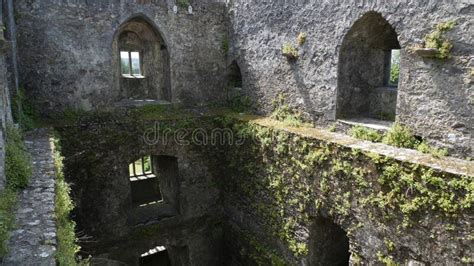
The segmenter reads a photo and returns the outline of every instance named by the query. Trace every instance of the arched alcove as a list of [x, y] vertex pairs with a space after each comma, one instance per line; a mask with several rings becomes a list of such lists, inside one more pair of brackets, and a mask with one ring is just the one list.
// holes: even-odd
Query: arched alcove
[[350, 260], [349, 245], [349, 240], [345, 231], [338, 225], [328, 218], [320, 216], [314, 218], [311, 228], [310, 235], [310, 242], [309, 265], [316, 266], [323, 266], [330, 265], [337, 266], [348, 265]]
[[228, 83], [229, 87], [234, 88], [242, 88], [242, 76], [240, 68], [236, 61], [233, 61], [229, 67], [228, 74]]
[[149, 23], [143, 18], [138, 17], [129, 20], [122, 25], [117, 32], [114, 47], [117, 60], [116, 70], [119, 78], [120, 94], [122, 99], [141, 100], [162, 100], [171, 101], [170, 61], [168, 49], [166, 44], [160, 33]]
[[357, 20], [344, 38], [340, 52], [339, 61], [337, 103], [337, 118], [353, 119], [362, 118], [391, 121], [395, 120], [399, 67], [399, 57], [400, 45], [394, 28], [378, 13], [370, 11]]

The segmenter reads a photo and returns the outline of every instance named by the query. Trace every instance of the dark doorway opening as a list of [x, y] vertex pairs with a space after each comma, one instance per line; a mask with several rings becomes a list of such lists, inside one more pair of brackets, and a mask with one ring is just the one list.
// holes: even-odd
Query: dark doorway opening
[[316, 217], [313, 222], [310, 234], [310, 265], [327, 266], [325, 265], [338, 266], [349, 265], [350, 256], [349, 249], [349, 240], [345, 231], [331, 220], [324, 217]]
[[240, 68], [236, 62], [237, 61], [233, 61], [229, 68], [228, 80], [229, 86], [229, 87], [234, 88], [242, 88], [242, 76]]

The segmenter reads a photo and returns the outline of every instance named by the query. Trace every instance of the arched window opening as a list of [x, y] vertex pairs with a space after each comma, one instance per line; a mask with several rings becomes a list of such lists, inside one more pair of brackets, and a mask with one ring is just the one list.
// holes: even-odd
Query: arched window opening
[[341, 227], [334, 223], [330, 219], [323, 217], [316, 217], [312, 225], [310, 235], [310, 265], [324, 265], [345, 266], [349, 265], [350, 256], [349, 247], [349, 240], [345, 231]]
[[171, 263], [169, 255], [167, 249], [163, 246], [158, 246], [154, 248], [141, 255], [139, 259], [139, 266], [171, 266]]
[[358, 20], [354, 24], [343, 40], [339, 60], [337, 103], [337, 118], [341, 119], [394, 121], [396, 113], [397, 90], [400, 70], [400, 46], [395, 29], [377, 12], [368, 12]]
[[170, 68], [169, 55], [166, 44], [158, 31], [144, 19], [136, 18], [125, 23], [121, 26], [117, 35], [116, 44], [119, 66], [116, 68], [120, 78], [120, 90], [122, 98], [139, 101], [148, 100], [153, 101], [162, 100], [171, 101]]
[[242, 76], [240, 68], [236, 62], [237, 61], [233, 61], [229, 68], [228, 79], [228, 81], [229, 87], [234, 88], [242, 88]]

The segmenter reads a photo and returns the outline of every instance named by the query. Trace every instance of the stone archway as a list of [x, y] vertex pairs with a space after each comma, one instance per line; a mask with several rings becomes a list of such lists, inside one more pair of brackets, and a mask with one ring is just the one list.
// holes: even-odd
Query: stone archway
[[350, 257], [349, 248], [349, 240], [345, 231], [331, 220], [320, 215], [319, 217], [314, 218], [310, 233], [310, 245], [309, 264], [313, 266], [323, 266], [330, 265], [337, 266], [348, 265]]
[[122, 99], [143, 100], [160, 100], [171, 101], [170, 58], [168, 47], [161, 35], [148, 21], [141, 17], [137, 17], [129, 20], [121, 25], [116, 35], [114, 48], [117, 59], [117, 66], [116, 67], [119, 78], [120, 94]]
[[400, 46], [395, 30], [379, 13], [371, 11], [367, 13], [357, 20], [344, 38], [340, 52], [339, 61], [338, 80], [337, 103], [337, 119], [367, 118], [379, 120], [391, 121], [395, 121], [397, 95], [398, 77], [395, 72], [400, 70], [394, 69], [395, 65], [400, 60], [392, 62], [392, 55], [397, 55], [396, 51], [399, 52]]

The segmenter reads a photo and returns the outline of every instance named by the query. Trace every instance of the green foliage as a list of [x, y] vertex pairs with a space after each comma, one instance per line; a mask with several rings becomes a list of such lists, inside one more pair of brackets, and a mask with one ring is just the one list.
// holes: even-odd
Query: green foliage
[[298, 50], [293, 44], [289, 43], [284, 43], [282, 47], [282, 54], [288, 58], [289, 59], [293, 60], [297, 60], [299, 57], [299, 52]]
[[55, 123], [59, 121], [62, 123], [69, 124], [73, 124], [78, 122], [81, 118], [85, 117], [88, 113], [84, 110], [71, 107], [68, 107], [63, 110], [59, 112], [51, 114], [51, 120]]
[[383, 137], [382, 142], [388, 145], [396, 146], [397, 147], [413, 149], [417, 147], [419, 145], [419, 141], [415, 138], [411, 131], [407, 128], [398, 123], [394, 123], [394, 124], [389, 130], [385, 136]]
[[181, 7], [183, 8], [187, 8], [188, 7], [190, 3], [189, 4], [189, 0], [176, 0], [176, 4]]
[[16, 204], [16, 193], [11, 189], [8, 188], [1, 192], [0, 193], [0, 258], [6, 255], [8, 251], [7, 248], [7, 241], [9, 237], [9, 233], [14, 227], [14, 212]]
[[20, 131], [11, 125], [7, 125], [6, 133], [6, 145], [5, 168], [5, 173], [8, 187], [14, 190], [25, 188], [28, 184], [32, 173], [31, 158], [24, 145]]
[[150, 105], [145, 105], [132, 110], [129, 116], [126, 116], [125, 119], [131, 119], [132, 121], [143, 120], [166, 120], [183, 119], [187, 118], [191, 116], [191, 114], [185, 110], [182, 106], [175, 105], [171, 106], [158, 105], [154, 104], [148, 104]]
[[7, 125], [6, 130], [6, 144], [5, 167], [5, 173], [7, 186], [5, 190], [0, 193], [0, 257], [4, 256], [7, 251], [6, 242], [9, 236], [9, 232], [13, 229], [14, 223], [14, 212], [16, 204], [16, 191], [20, 189], [25, 188], [28, 184], [32, 173], [31, 158], [24, 145], [22, 136], [20, 130], [11, 125]]
[[20, 88], [18, 92], [12, 97], [12, 114], [14, 121], [20, 124], [20, 125], [23, 130], [30, 130], [36, 127], [36, 120], [38, 120], [38, 115], [35, 109], [31, 103], [26, 99], [24, 89]]
[[354, 126], [348, 131], [349, 135], [355, 138], [374, 142], [379, 142], [382, 138], [382, 136], [375, 130], [371, 129], [361, 126]]
[[400, 51], [398, 50], [392, 50], [392, 57], [391, 62], [390, 75], [389, 84], [396, 86], [397, 85], [399, 81], [400, 67]]
[[283, 94], [279, 94], [277, 98], [273, 100], [272, 104], [274, 109], [273, 114], [272, 112], [271, 117], [286, 124], [286, 125], [294, 127], [300, 127], [303, 123], [301, 116], [301, 113], [293, 111], [285, 102], [286, 100], [285, 96]]
[[395, 250], [395, 246], [394, 242], [389, 239], [385, 238], [387, 239], [384, 239], [384, 242], [386, 246], [388, 251], [391, 252], [393, 252]]
[[230, 48], [230, 45], [229, 40], [227, 36], [225, 36], [222, 40], [221, 44], [221, 48], [224, 54], [227, 54]]
[[446, 148], [442, 149], [430, 146], [430, 145], [423, 141], [415, 148], [419, 151], [423, 153], [429, 153], [433, 155], [434, 157], [438, 158], [443, 157], [448, 155], [448, 151]]
[[232, 110], [236, 112], [241, 113], [248, 111], [251, 107], [252, 104], [251, 101], [250, 97], [249, 97], [245, 95], [237, 95], [228, 100], [228, 104], [231, 109]]
[[441, 149], [430, 146], [426, 142], [417, 140], [409, 129], [397, 123], [395, 123], [392, 127], [386, 134], [382, 136], [375, 130], [371, 129], [361, 126], [355, 126], [351, 128], [348, 132], [349, 135], [355, 138], [375, 142], [382, 142], [388, 145], [404, 148], [415, 149], [423, 153], [428, 153], [432, 155], [437, 158], [443, 157], [448, 155], [448, 149]]
[[444, 59], [449, 58], [450, 52], [453, 47], [452, 43], [444, 37], [445, 33], [453, 29], [456, 25], [455, 21], [448, 21], [443, 23], [439, 23], [436, 27], [436, 29], [427, 35], [426, 35], [424, 40], [426, 48], [435, 48], [439, 50], [438, 54], [435, 56], [439, 59]]
[[463, 262], [461, 263], [469, 264], [474, 263], [474, 259], [473, 259], [469, 257], [462, 257], [461, 261]]
[[81, 248], [76, 244], [75, 227], [75, 222], [70, 219], [70, 213], [73, 209], [74, 205], [70, 196], [70, 187], [64, 179], [63, 168], [63, 158], [60, 154], [59, 147], [59, 143], [57, 139], [55, 139], [54, 159], [56, 172], [56, 184], [55, 207], [55, 211], [57, 226], [57, 235], [58, 243], [56, 257], [58, 265], [77, 265], [76, 254]]
[[245, 241], [250, 245], [252, 249], [248, 255], [257, 265], [262, 266], [266, 265], [279, 266], [283, 266], [288, 265], [283, 258], [277, 255], [275, 251], [269, 248], [264, 245], [253, 236], [248, 233], [244, 233]]
[[[401, 229], [416, 224], [420, 215], [424, 215], [428, 212], [454, 224], [452, 218], [461, 215], [474, 206], [474, 180], [469, 177], [440, 173], [428, 168], [406, 162], [400, 162], [380, 155], [331, 144], [295, 133], [289, 132], [253, 121], [236, 123], [226, 119], [223, 123], [231, 125], [236, 135], [251, 139], [243, 145], [226, 150], [226, 155], [229, 162], [225, 170], [230, 173], [232, 182], [224, 182], [220, 184], [225, 192], [237, 204], [244, 204], [247, 211], [262, 223], [260, 228], [265, 231], [265, 236], [276, 238], [287, 247], [297, 259], [308, 255], [308, 243], [299, 239], [298, 235], [303, 228], [310, 228], [311, 222], [307, 214], [308, 208], [323, 209], [338, 221], [354, 213], [352, 208], [367, 210], [367, 219], [381, 226], [389, 223]], [[396, 244], [389, 239], [385, 239], [386, 250], [380, 254], [380, 261], [388, 265], [397, 265], [392, 256], [386, 256], [398, 250]], [[406, 134], [405, 129], [396, 129], [392, 137], [396, 140], [413, 140], [411, 134]], [[275, 102], [284, 103], [284, 97], [280, 96]], [[256, 254], [254, 260], [258, 261], [263, 257]], [[271, 265], [266, 259], [260, 264]], [[355, 228], [347, 234], [354, 233], [359, 229]]]
[[306, 41], [307, 37], [307, 33], [303, 32], [300, 32], [297, 37], [297, 42], [301, 47]]
[[394, 262], [392, 257], [390, 256], [385, 256], [379, 251], [378, 253], [377, 251], [377, 255], [379, 262], [383, 263], [387, 266], [395, 266], [400, 265], [395, 262]]

